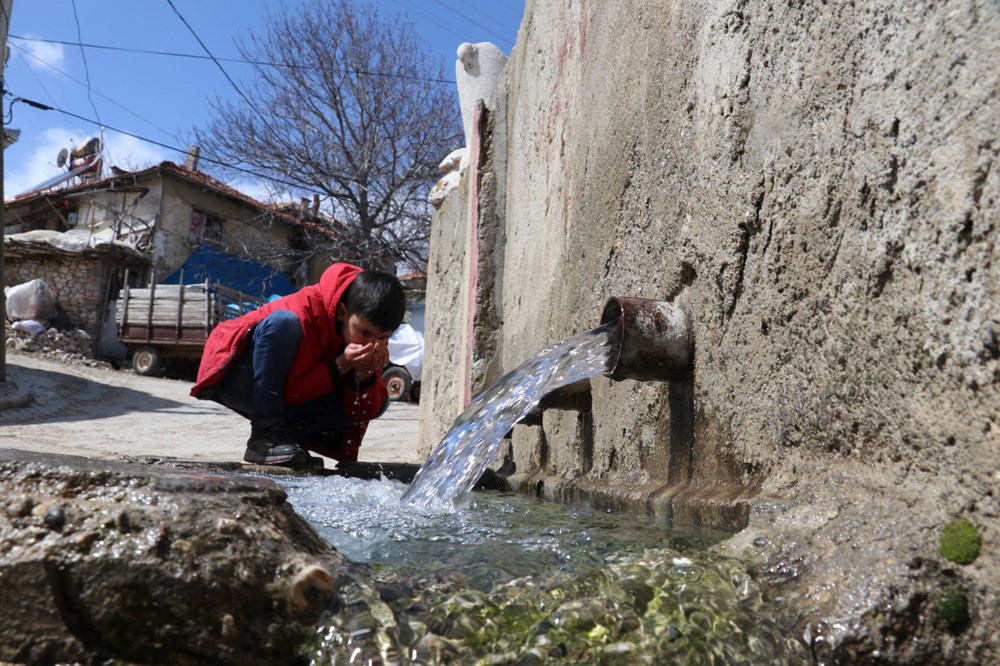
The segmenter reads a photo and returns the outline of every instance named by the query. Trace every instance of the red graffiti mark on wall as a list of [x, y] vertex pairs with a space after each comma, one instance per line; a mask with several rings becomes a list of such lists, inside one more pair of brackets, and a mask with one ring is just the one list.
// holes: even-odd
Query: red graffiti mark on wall
[[564, 234], [568, 234], [570, 207], [569, 183], [565, 166], [568, 128], [568, 121], [575, 108], [575, 100], [578, 89], [582, 58], [587, 36], [586, 3], [582, 3], [577, 9], [561, 7], [556, 23], [561, 28], [558, 37], [558, 46], [555, 50], [555, 67], [552, 71], [551, 93], [540, 109], [535, 137], [535, 149], [544, 186], [545, 194], [543, 211], [546, 218], [550, 211], [561, 212]]

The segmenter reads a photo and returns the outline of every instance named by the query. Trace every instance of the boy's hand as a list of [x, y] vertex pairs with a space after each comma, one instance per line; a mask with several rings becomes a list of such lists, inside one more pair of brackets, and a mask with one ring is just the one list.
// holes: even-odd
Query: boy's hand
[[374, 342], [363, 345], [353, 343], [347, 345], [342, 355], [343, 362], [338, 358], [337, 366], [344, 374], [353, 370], [358, 381], [364, 381], [383, 368], [388, 362], [388, 349], [386, 344]]

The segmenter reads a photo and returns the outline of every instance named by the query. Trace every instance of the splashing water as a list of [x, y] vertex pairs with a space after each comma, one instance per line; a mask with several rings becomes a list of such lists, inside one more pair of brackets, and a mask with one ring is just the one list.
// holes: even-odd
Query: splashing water
[[607, 559], [642, 555], [646, 549], [655, 548], [700, 552], [729, 534], [700, 528], [696, 530], [666, 529], [649, 516], [620, 514], [594, 509], [585, 504], [570, 506], [549, 502], [511, 491], [474, 494], [466, 505], [446, 513], [424, 514], [399, 501], [407, 486], [399, 481], [288, 475], [273, 479], [287, 491], [289, 502], [336, 550], [354, 562], [381, 564], [381, 571], [432, 578], [460, 573], [470, 587], [487, 593], [495, 586], [523, 576], [547, 576], [563, 573], [582, 575], [587, 571], [605, 566]]
[[614, 320], [599, 327], [543, 349], [523, 364], [503, 377], [473, 400], [466, 410], [456, 419], [451, 428], [419, 470], [401, 501], [424, 511], [439, 510], [447, 505], [461, 503], [486, 469], [500, 454], [502, 437], [533, 409], [545, 395], [559, 388], [608, 371], [617, 347], [618, 320]]

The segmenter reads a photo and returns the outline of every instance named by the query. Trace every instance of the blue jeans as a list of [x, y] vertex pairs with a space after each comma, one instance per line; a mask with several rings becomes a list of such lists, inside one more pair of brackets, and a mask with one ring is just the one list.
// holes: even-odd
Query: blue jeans
[[222, 380], [217, 384], [212, 399], [254, 421], [284, 419], [290, 425], [296, 425], [311, 431], [341, 430], [353, 425], [357, 422], [343, 414], [343, 396], [331, 392], [302, 404], [284, 405], [284, 387], [302, 337], [302, 331], [297, 314], [287, 310], [275, 310], [252, 329], [248, 346], [233, 363]]

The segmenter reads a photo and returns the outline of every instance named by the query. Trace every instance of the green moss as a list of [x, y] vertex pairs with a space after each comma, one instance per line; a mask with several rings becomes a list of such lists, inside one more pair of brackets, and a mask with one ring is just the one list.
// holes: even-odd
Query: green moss
[[968, 626], [970, 619], [967, 596], [961, 588], [953, 587], [944, 590], [935, 603], [933, 609], [936, 618], [946, 630], [953, 634], [959, 634]]
[[939, 551], [942, 556], [960, 565], [970, 564], [975, 560], [979, 553], [981, 545], [980, 537], [976, 528], [967, 518], [959, 518], [945, 525], [942, 530], [940, 540]]

